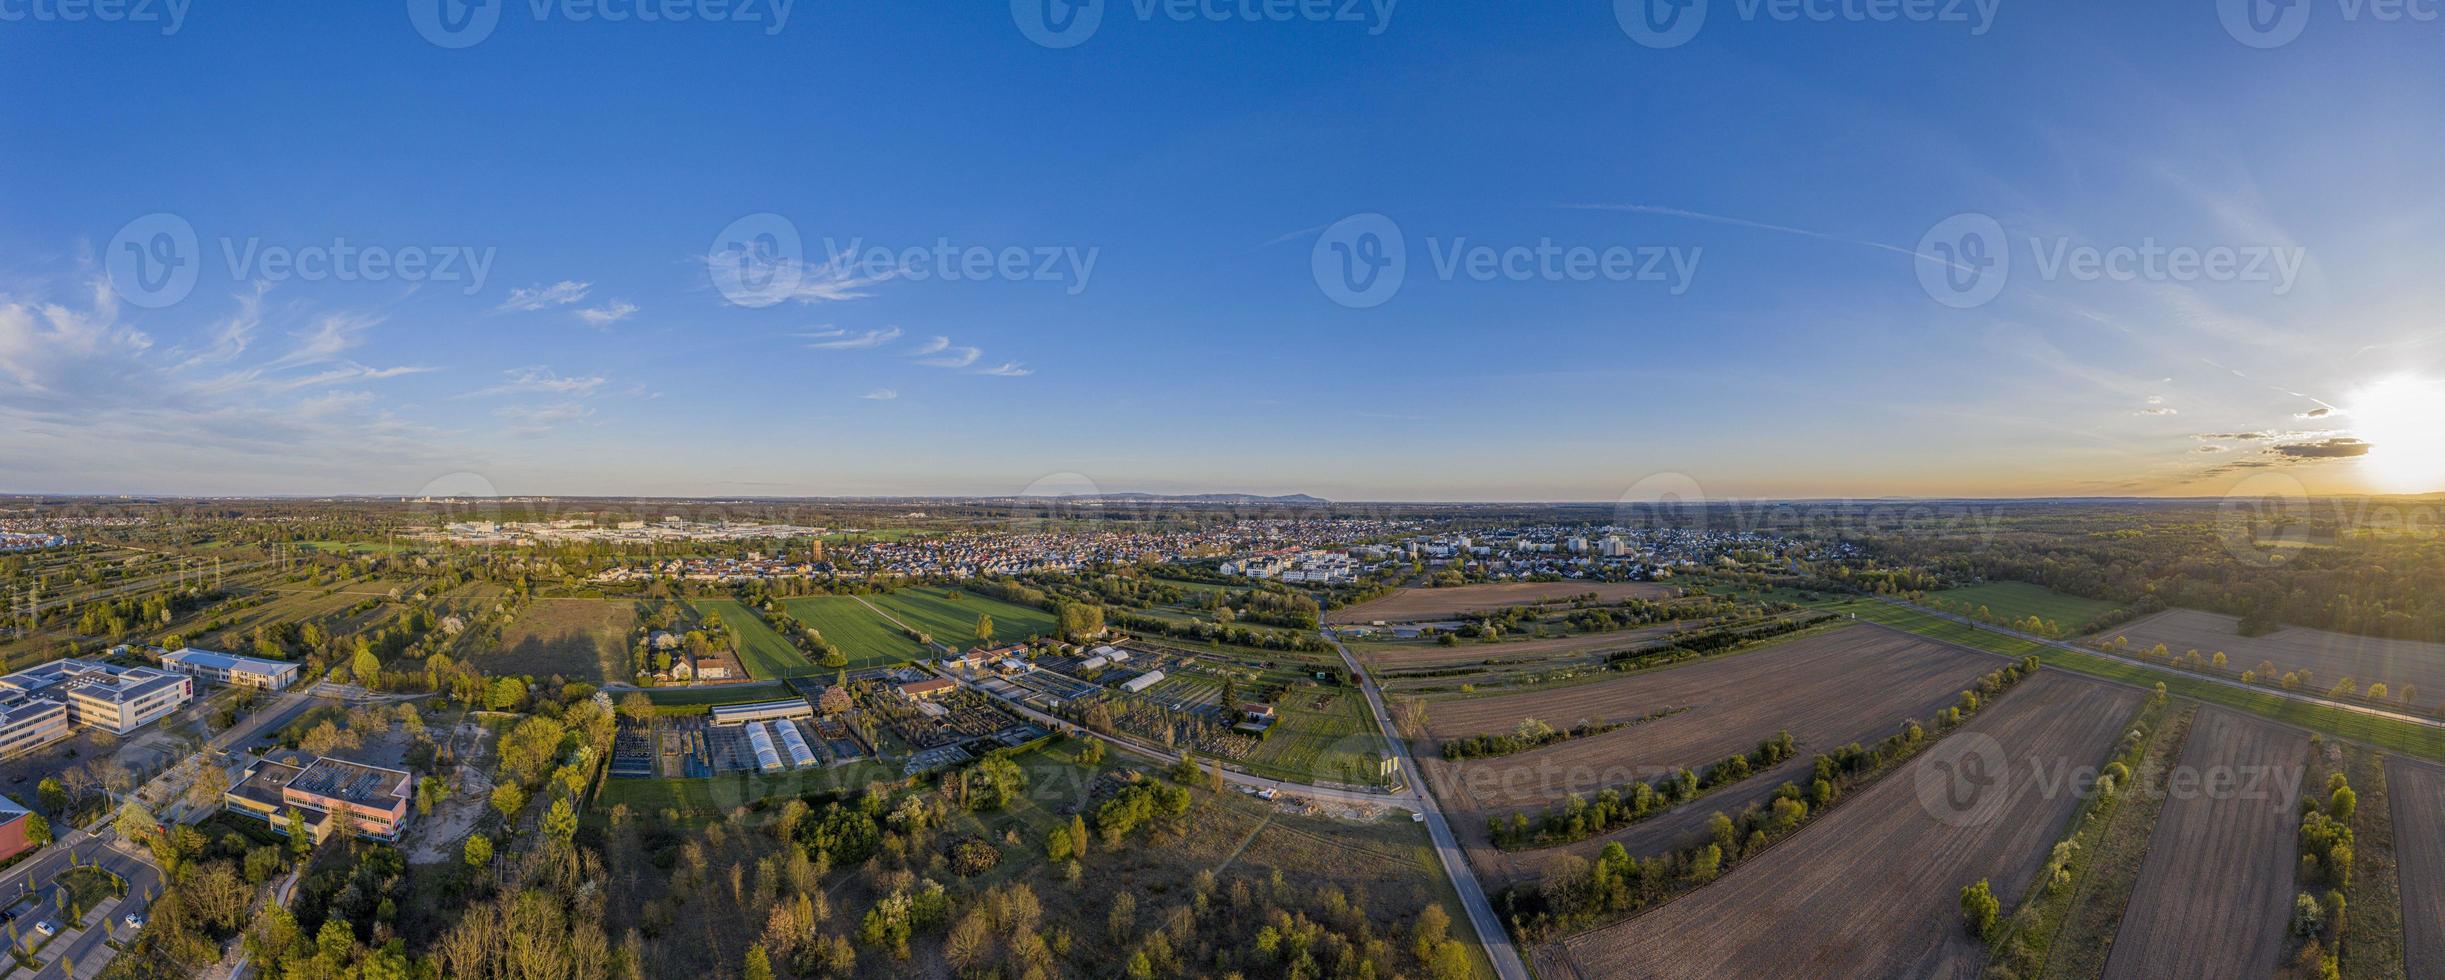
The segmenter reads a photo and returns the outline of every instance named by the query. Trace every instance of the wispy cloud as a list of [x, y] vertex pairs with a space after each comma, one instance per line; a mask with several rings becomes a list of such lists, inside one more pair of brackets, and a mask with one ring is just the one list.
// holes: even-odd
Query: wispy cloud
[[582, 396], [590, 394], [609, 382], [604, 376], [565, 377], [544, 366], [532, 366], [505, 371], [508, 380], [503, 383], [468, 393], [467, 397], [525, 394], [546, 394], [570, 396]]
[[639, 307], [629, 301], [616, 299], [605, 305], [577, 310], [577, 316], [592, 327], [601, 328], [625, 319], [639, 311]]
[[496, 308], [496, 312], [538, 311], [552, 307], [573, 304], [584, 300], [591, 287], [591, 282], [565, 280], [554, 284], [513, 289], [505, 301]]
[[725, 289], [740, 288], [768, 302], [791, 300], [806, 305], [870, 298], [873, 287], [900, 277], [901, 270], [894, 268], [872, 269], [857, 264], [848, 250], [815, 264], [797, 258], [751, 255], [742, 250], [724, 248], [707, 253], [703, 259], [710, 281]]
[[927, 366], [950, 369], [966, 368], [976, 363], [982, 356], [982, 349], [971, 346], [955, 346], [943, 351], [939, 356], [923, 358], [918, 363]]
[[545, 434], [565, 424], [584, 420], [593, 416], [593, 409], [579, 402], [570, 401], [543, 405], [508, 405], [495, 410], [495, 415], [510, 423], [509, 433], [520, 436], [535, 436]]
[[895, 400], [900, 396], [895, 389], [887, 388], [879, 388], [858, 397], [865, 400], [880, 401], [888, 401]]
[[923, 342], [909, 352], [914, 356], [934, 354], [951, 346], [949, 338], [942, 336], [935, 336]]
[[1005, 362], [998, 365], [972, 372], [979, 375], [1005, 377], [1024, 377], [1034, 373], [1033, 369], [1026, 367], [1019, 362]]
[[833, 350], [857, 350], [874, 349], [899, 338], [903, 331], [895, 326], [851, 334], [846, 331], [837, 329], [818, 331], [804, 335], [816, 339], [805, 345], [808, 349]]

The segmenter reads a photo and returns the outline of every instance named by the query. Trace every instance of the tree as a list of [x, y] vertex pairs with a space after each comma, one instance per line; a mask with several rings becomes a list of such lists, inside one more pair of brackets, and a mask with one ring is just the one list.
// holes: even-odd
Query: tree
[[202, 762], [196, 779], [189, 785], [185, 797], [190, 806], [200, 809], [220, 805], [228, 788], [227, 774], [220, 766], [207, 762]]
[[375, 686], [380, 678], [380, 662], [370, 649], [359, 648], [352, 657], [350, 667], [352, 677], [360, 684], [370, 688]]
[[1987, 879], [1981, 879], [1961, 891], [1960, 906], [1965, 923], [1972, 933], [1982, 941], [1991, 940], [2000, 915], [2000, 903], [1993, 894]]
[[463, 860], [471, 868], [482, 868], [490, 863], [493, 857], [493, 848], [489, 838], [480, 834], [472, 834], [465, 841], [462, 851]]
[[284, 820], [284, 828], [288, 837], [288, 845], [294, 858], [301, 860], [310, 852], [314, 844], [303, 810], [293, 808], [287, 808]]
[[514, 819], [515, 815], [525, 806], [526, 794], [516, 783], [504, 782], [495, 788], [490, 797], [491, 805], [506, 818]]
[[571, 806], [568, 798], [555, 798], [543, 821], [543, 831], [554, 841], [566, 845], [572, 841], [578, 825], [578, 818]]
[[1090, 767], [1100, 766], [1105, 757], [1105, 745], [1100, 739], [1089, 738], [1081, 748], [1078, 757], [1080, 764]]
[[619, 716], [639, 725], [650, 723], [655, 714], [653, 700], [642, 691], [632, 691], [622, 697], [617, 708]]
[[27, 814], [25, 819], [24, 832], [27, 843], [34, 848], [47, 845], [53, 841], [51, 829], [45, 817], [39, 813]]
[[978, 644], [987, 646], [991, 643], [994, 633], [994, 625], [990, 614], [979, 614], [975, 630], [975, 638]]
[[1449, 916], [1440, 903], [1428, 904], [1419, 914], [1412, 928], [1412, 944], [1414, 954], [1422, 961], [1430, 961], [1435, 951], [1447, 937], [1450, 920]]
[[55, 776], [46, 776], [38, 785], [38, 799], [43, 809], [48, 813], [55, 816], [62, 814], [70, 803], [70, 797], [60, 778]]
[[2336, 786], [2331, 794], [2328, 807], [2329, 815], [2339, 822], [2349, 823], [2356, 812], [2356, 793], [2349, 785]]
[[114, 829], [120, 837], [134, 843], [149, 843], [158, 832], [158, 823], [149, 811], [133, 799], [124, 803], [114, 821]]
[[774, 980], [774, 972], [765, 946], [760, 943], [751, 947], [746, 955], [743, 971], [743, 980]]

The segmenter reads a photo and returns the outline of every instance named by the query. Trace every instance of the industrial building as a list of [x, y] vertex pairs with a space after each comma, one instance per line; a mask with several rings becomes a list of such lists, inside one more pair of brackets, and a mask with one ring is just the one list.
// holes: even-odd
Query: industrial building
[[124, 736], [176, 710], [193, 698], [193, 680], [178, 674], [146, 667], [123, 667], [79, 659], [62, 659], [0, 677], [0, 757], [33, 750], [69, 736], [71, 726], [94, 728]]
[[413, 775], [404, 771], [321, 756], [302, 767], [274, 761], [264, 761], [248, 769], [245, 778], [227, 791], [223, 800], [231, 810], [256, 816], [285, 834], [289, 810], [303, 813], [309, 833], [318, 843], [342, 828], [360, 837], [396, 842], [408, 821]]

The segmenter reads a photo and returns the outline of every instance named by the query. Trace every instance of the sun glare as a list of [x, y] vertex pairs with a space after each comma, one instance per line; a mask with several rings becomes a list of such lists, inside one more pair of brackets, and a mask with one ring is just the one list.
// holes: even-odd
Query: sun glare
[[2445, 489], [2445, 382], [2399, 376], [2378, 382], [2357, 393], [2347, 404], [2353, 434], [2371, 445], [2361, 462], [2375, 489], [2393, 492], [2424, 492]]

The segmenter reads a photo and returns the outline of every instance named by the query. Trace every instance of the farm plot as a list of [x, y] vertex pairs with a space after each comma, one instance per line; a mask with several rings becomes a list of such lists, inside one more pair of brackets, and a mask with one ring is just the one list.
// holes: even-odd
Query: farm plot
[[1020, 642], [1032, 636], [1051, 635], [1058, 627], [1051, 613], [962, 591], [956, 601], [947, 590], [932, 588], [913, 588], [869, 596], [865, 599], [912, 628], [928, 634], [934, 641], [962, 649], [976, 643], [975, 631], [980, 614], [993, 617], [992, 645]]
[[2176, 657], [2196, 648], [2205, 658], [2220, 650], [2229, 656], [2228, 671], [2256, 670], [2263, 660], [2272, 662], [2280, 673], [2307, 669], [2312, 676], [2302, 689], [2321, 694], [2348, 676], [2362, 692], [2372, 683], [2385, 683], [2392, 698], [2400, 699], [2407, 685], [2416, 687], [2414, 707], [2432, 707], [2445, 693], [2445, 644], [2375, 638], [2303, 628], [2287, 628], [2259, 637], [2241, 636], [2236, 617], [2176, 608], [2097, 634], [2097, 639], [2127, 638], [2130, 650], [2146, 650], [2161, 643]]
[[852, 668], [893, 664], [926, 657], [926, 651], [899, 629], [851, 596], [811, 596], [784, 600], [784, 606], [790, 614], [821, 633], [827, 640], [840, 648]]
[[743, 666], [754, 679], [764, 680], [811, 674], [820, 671], [795, 646], [774, 631], [754, 612], [735, 600], [723, 599], [696, 600], [696, 606], [700, 614], [716, 614], [737, 639], [737, 650]]
[[[1531, 716], [1557, 728], [1668, 715], [1608, 733], [1505, 756], [1458, 762], [1425, 760], [1441, 797], [1468, 811], [1491, 811], [1555, 802], [1568, 795], [1660, 776], [1684, 766], [1694, 769], [1749, 749], [1786, 728], [1811, 752], [1853, 741], [1872, 741], [1945, 706], [1999, 664], [1992, 658], [1885, 629], [1856, 627], [1768, 646], [1742, 655], [1638, 674], [1561, 691], [1434, 704], [1428, 711], [1428, 729], [1438, 740], [1506, 731]], [[1582, 712], [1561, 714], [1565, 705], [1584, 707]]]
[[1679, 594], [1677, 588], [1646, 582], [1565, 582], [1479, 584], [1444, 588], [1402, 588], [1387, 596], [1326, 613], [1325, 621], [1334, 624], [1362, 624], [1376, 622], [1408, 622], [1452, 619], [1464, 613], [1489, 611], [1519, 605], [1560, 601], [1593, 593], [1600, 602], [1617, 602], [1627, 599], [1659, 599]]
[[1439, 668], [1488, 662], [1540, 661], [1578, 655], [1630, 649], [1680, 630], [1682, 625], [1670, 624], [1622, 630], [1490, 643], [1468, 639], [1449, 647], [1433, 641], [1356, 642], [1349, 645], [1367, 667], [1394, 670]]
[[2297, 731], [2219, 709], [2206, 709], [2199, 715], [2176, 775], [2197, 773], [2190, 793], [2169, 782], [2169, 795], [2104, 972], [2106, 978], [2269, 976], [2287, 949], [2286, 926], [2294, 890], [2297, 819], [2293, 807], [2308, 751], [2307, 737]]
[[[2081, 799], [2063, 784], [2049, 781], [2066, 769], [2100, 764], [2140, 703], [2140, 694], [2061, 672], [2043, 671], [1905, 767], [1866, 788], [1761, 857], [1744, 862], [1722, 880], [1634, 919], [1537, 948], [1539, 974], [1551, 978], [1767, 976], [1849, 977], [1972, 977], [1982, 965], [1985, 950], [1961, 929], [1957, 902], [1963, 886], [1986, 878], [1997, 895], [2021, 895]], [[1973, 754], [2002, 769], [1999, 779], [1966, 782], [1953, 777]]]
[[1982, 606], [1996, 618], [2006, 622], [2018, 622], [2034, 616], [2058, 627], [2067, 635], [2084, 632], [2088, 624], [2118, 607], [2114, 603], [2065, 594], [2034, 584], [2004, 581], [1939, 591], [1931, 594], [1932, 598], [1943, 600], [1945, 607], [1957, 611], [1974, 611]]
[[2397, 758], [2388, 761], [2387, 782], [2397, 851], [2403, 927], [2402, 944], [2407, 975], [2415, 977], [2445, 976], [2445, 771]]
[[505, 629], [496, 649], [475, 655], [475, 664], [495, 674], [520, 674], [541, 677], [555, 675], [599, 684], [626, 674], [627, 637], [635, 621], [633, 605], [625, 600], [553, 599], [535, 601]]
[[1239, 764], [1259, 774], [1310, 781], [1349, 783], [1375, 782], [1374, 764], [1386, 748], [1359, 689], [1336, 687], [1292, 687], [1276, 702], [1277, 720], [1267, 737]]

